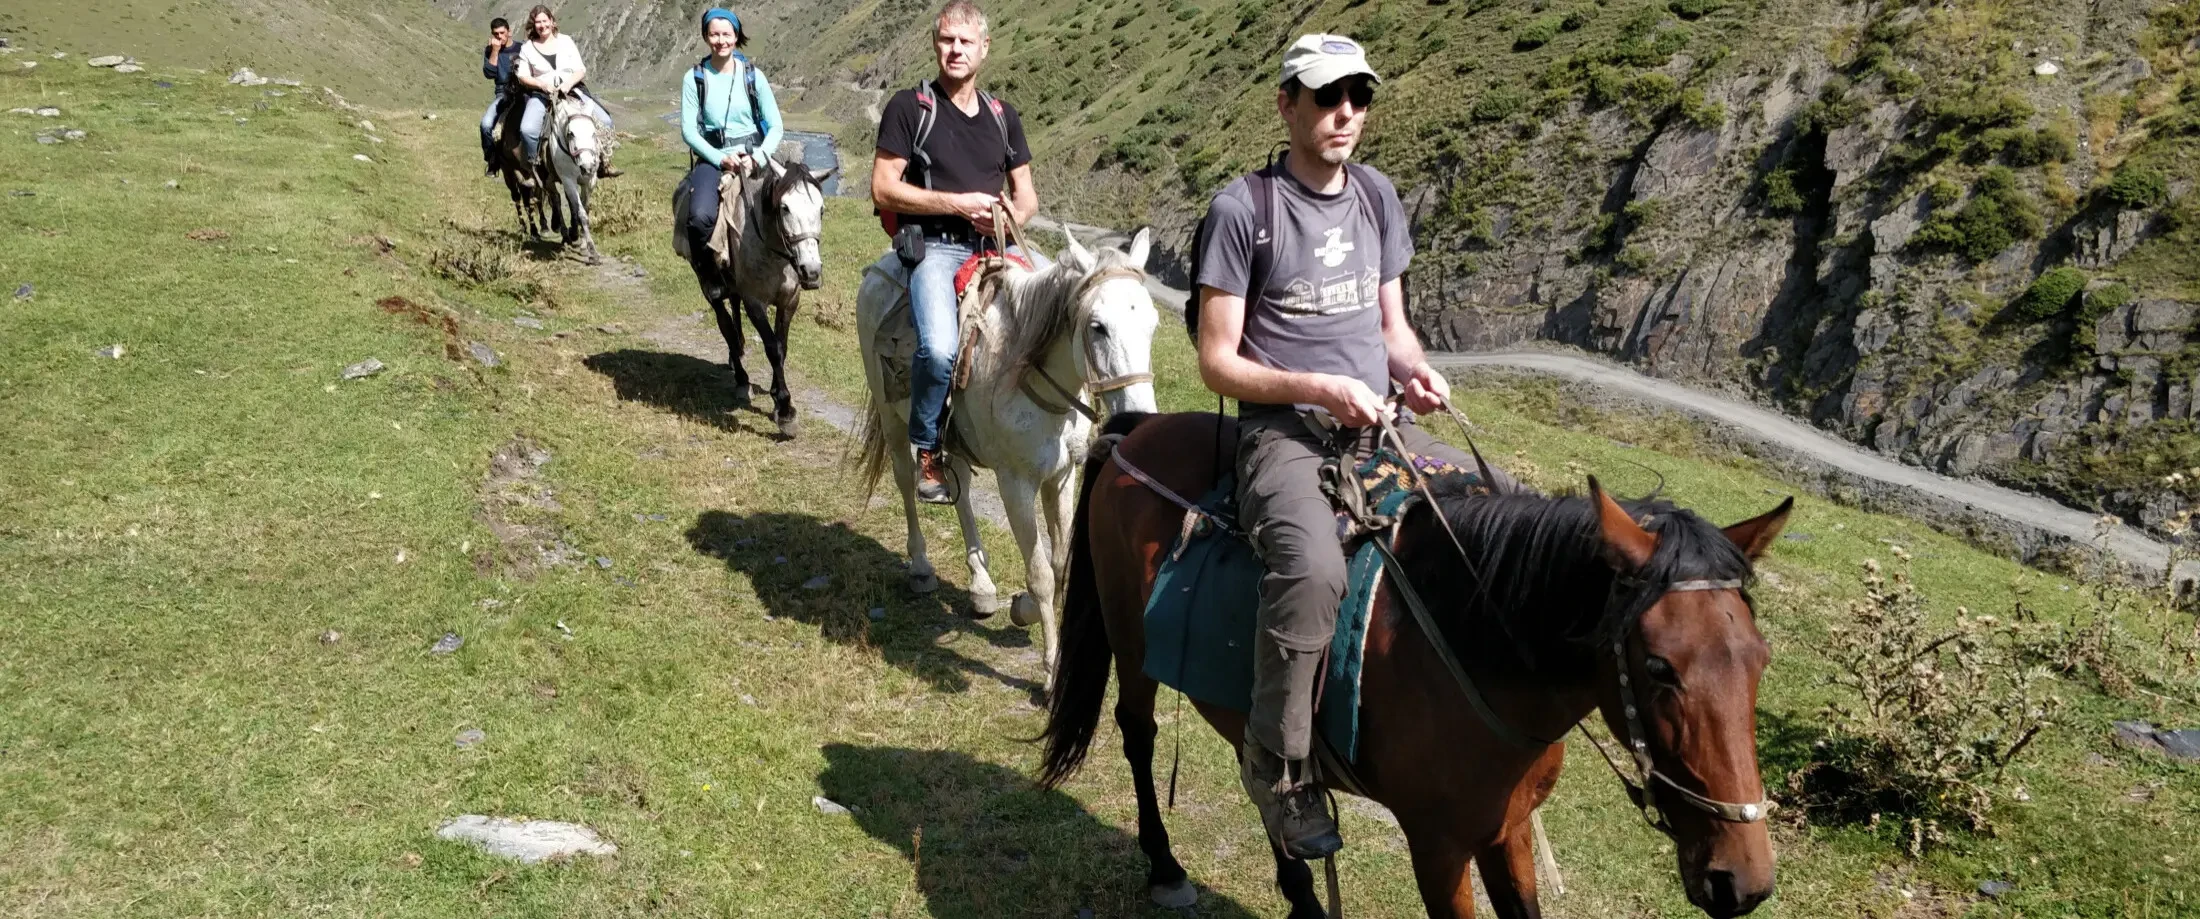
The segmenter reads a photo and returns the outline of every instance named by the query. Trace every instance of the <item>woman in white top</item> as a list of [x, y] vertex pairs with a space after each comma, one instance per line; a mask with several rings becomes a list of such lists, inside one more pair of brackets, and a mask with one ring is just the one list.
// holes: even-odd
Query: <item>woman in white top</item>
[[[554, 16], [547, 6], [535, 5], [527, 16], [529, 39], [521, 50], [513, 75], [515, 81], [533, 91], [528, 95], [521, 125], [525, 154], [531, 163], [538, 155], [550, 94], [570, 90], [587, 105], [594, 118], [610, 129], [613, 125], [611, 117], [582, 85], [587, 71], [577, 47], [571, 38], [560, 33]], [[607, 151], [599, 174], [607, 178], [622, 174], [610, 165]]]

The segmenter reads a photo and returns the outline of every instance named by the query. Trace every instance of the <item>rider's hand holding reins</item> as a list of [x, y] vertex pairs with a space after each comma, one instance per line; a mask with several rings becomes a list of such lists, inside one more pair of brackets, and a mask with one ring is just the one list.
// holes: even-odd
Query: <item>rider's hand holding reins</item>
[[1384, 400], [1363, 382], [1355, 378], [1338, 375], [1321, 375], [1318, 382], [1316, 403], [1344, 426], [1357, 428], [1374, 426], [1380, 423], [1388, 413]]
[[1450, 401], [1450, 390], [1447, 379], [1424, 361], [1420, 363], [1403, 383], [1402, 401], [1407, 409], [1418, 415], [1429, 415], [1445, 408]]

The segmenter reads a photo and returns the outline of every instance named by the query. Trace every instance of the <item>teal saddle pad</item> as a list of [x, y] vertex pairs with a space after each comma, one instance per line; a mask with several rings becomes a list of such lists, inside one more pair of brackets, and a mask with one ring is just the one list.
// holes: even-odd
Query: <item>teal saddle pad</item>
[[[1263, 563], [1236, 530], [1234, 483], [1227, 479], [1199, 502], [1202, 518], [1183, 535], [1162, 563], [1145, 614], [1145, 674], [1200, 702], [1240, 712], [1250, 711], [1254, 660], [1252, 651]], [[1326, 666], [1314, 728], [1348, 762], [1356, 762], [1362, 671], [1367, 630], [1384, 561], [1371, 540], [1362, 540], [1350, 555], [1346, 588]], [[1386, 450], [1361, 467], [1363, 480], [1375, 479], [1368, 488], [1369, 505], [1376, 514], [1395, 515], [1415, 493], [1396, 478], [1399, 467], [1379, 465], [1392, 458]], [[1425, 457], [1415, 465], [1431, 468]]]

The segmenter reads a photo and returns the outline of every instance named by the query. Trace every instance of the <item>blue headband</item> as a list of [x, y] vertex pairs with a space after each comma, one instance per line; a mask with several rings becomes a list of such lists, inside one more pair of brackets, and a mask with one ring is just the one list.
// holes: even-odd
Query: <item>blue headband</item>
[[711, 8], [704, 13], [701, 20], [701, 26], [706, 36], [712, 20], [726, 20], [738, 33], [743, 30], [737, 15], [730, 10], [722, 8]]

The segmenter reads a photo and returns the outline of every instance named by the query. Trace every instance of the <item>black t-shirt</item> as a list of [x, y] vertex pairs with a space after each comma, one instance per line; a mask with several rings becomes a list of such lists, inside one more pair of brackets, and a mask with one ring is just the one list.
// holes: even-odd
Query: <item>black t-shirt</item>
[[[936, 191], [1002, 193], [1008, 173], [1032, 160], [1018, 111], [1003, 101], [1001, 122], [981, 104], [975, 114], [965, 115], [935, 81], [931, 87], [936, 106], [935, 121], [924, 145], [931, 159], [931, 188]], [[914, 142], [921, 116], [915, 89], [905, 89], [894, 95], [884, 107], [876, 146], [879, 151], [910, 160], [914, 178]], [[971, 224], [961, 217], [928, 214], [914, 219], [929, 231], [972, 232]], [[1007, 129], [1006, 147], [1002, 134], [1002, 121]]]

